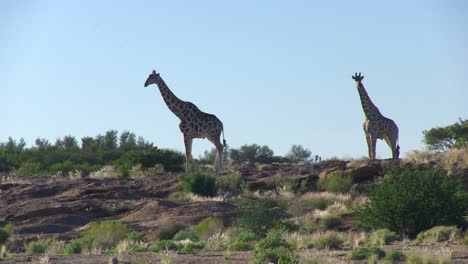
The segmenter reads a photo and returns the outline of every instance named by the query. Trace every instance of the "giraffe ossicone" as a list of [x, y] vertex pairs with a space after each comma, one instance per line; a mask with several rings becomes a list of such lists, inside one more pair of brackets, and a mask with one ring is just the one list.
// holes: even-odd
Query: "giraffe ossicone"
[[[157, 85], [164, 100], [170, 111], [174, 113], [180, 120], [179, 128], [183, 135], [186, 154], [186, 171], [188, 172], [193, 160], [191, 153], [192, 147], [193, 138], [206, 138], [216, 146], [216, 154], [214, 166], [216, 172], [220, 171], [222, 166], [222, 157], [225, 144], [223, 124], [215, 115], [200, 111], [197, 106], [190, 102], [182, 100], [175, 96], [160, 76], [154, 69], [145, 82], [144, 86], [146, 87], [152, 84], [156, 84]], [[220, 141], [221, 133], [223, 136], [223, 145]]]

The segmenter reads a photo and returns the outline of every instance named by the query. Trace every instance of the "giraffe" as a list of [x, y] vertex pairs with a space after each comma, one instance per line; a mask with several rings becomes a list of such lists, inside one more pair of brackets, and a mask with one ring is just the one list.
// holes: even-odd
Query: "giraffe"
[[[192, 147], [192, 142], [194, 138], [206, 138], [215, 145], [217, 151], [214, 163], [214, 167], [216, 172], [220, 171], [222, 164], [222, 160], [223, 150], [226, 145], [224, 134], [223, 124], [215, 115], [202, 112], [197, 106], [190, 102], [184, 101], [175, 96], [160, 76], [154, 69], [148, 77], [144, 85], [146, 87], [152, 84], [156, 84], [157, 85], [164, 100], [169, 109], [181, 120], [179, 127], [183, 135], [186, 155], [186, 172], [189, 172], [189, 166], [193, 161], [191, 153]], [[221, 144], [220, 140], [221, 132], [223, 136], [223, 144]]]
[[378, 109], [373, 103], [367, 93], [362, 83], [363, 77], [360, 72], [351, 77], [355, 80], [361, 101], [362, 107], [366, 118], [363, 126], [368, 146], [369, 158], [373, 160], [376, 158], [376, 143], [377, 139], [384, 139], [391, 149], [393, 159], [399, 159], [400, 146], [398, 144], [398, 128], [394, 121], [383, 116]]

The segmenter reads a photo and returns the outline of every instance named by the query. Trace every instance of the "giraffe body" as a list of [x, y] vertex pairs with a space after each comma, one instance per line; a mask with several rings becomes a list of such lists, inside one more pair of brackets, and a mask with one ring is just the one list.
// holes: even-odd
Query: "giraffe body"
[[220, 141], [220, 137], [223, 132], [223, 124], [215, 115], [206, 113], [199, 110], [197, 106], [190, 102], [184, 101], [177, 98], [167, 86], [163, 79], [154, 70], [149, 76], [145, 83], [145, 87], [152, 84], [156, 84], [158, 87], [164, 100], [168, 107], [181, 121], [179, 125], [180, 130], [183, 134], [186, 153], [186, 170], [188, 171], [193, 159], [191, 154], [193, 138], [206, 138], [215, 145], [217, 151], [214, 165], [216, 172], [221, 169], [222, 156], [225, 142], [223, 133], [223, 145]]
[[399, 153], [398, 136], [399, 134], [398, 127], [394, 121], [382, 115], [377, 107], [373, 103], [367, 93], [362, 83], [363, 76], [356, 74], [352, 77], [356, 82], [357, 87], [366, 119], [363, 125], [364, 130], [368, 147], [369, 157], [371, 159], [376, 159], [376, 143], [377, 139], [384, 139], [391, 149], [393, 159], [399, 159]]

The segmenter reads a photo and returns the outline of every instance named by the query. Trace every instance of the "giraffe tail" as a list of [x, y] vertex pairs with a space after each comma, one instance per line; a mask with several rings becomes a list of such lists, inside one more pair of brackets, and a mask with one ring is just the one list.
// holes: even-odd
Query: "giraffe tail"
[[224, 128], [222, 131], [223, 141], [223, 145], [225, 149], [227, 146], [226, 139], [225, 141], [224, 134]]

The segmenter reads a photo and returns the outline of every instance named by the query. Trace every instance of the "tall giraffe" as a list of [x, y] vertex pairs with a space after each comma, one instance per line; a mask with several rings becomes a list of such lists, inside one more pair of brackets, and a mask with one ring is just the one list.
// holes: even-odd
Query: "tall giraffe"
[[[158, 87], [164, 100], [168, 107], [181, 121], [179, 127], [183, 135], [184, 139], [186, 154], [186, 171], [188, 171], [192, 161], [191, 148], [192, 150], [192, 142], [194, 138], [206, 138], [215, 145], [217, 151], [214, 164], [215, 171], [217, 172], [221, 169], [222, 163], [222, 158], [223, 150], [225, 145], [223, 125], [221, 121], [214, 115], [202, 112], [193, 103], [182, 100], [175, 96], [160, 76], [154, 69], [147, 79], [144, 85], [146, 87], [152, 84], [156, 84]], [[223, 135], [223, 144], [221, 144], [220, 140], [221, 132]]]
[[363, 77], [360, 72], [359, 75], [356, 73], [351, 77], [355, 80], [361, 101], [361, 102], [366, 119], [363, 126], [368, 146], [369, 158], [374, 160], [376, 157], [376, 139], [384, 139], [391, 149], [393, 159], [399, 159], [399, 152], [400, 148], [398, 144], [398, 128], [394, 121], [383, 116], [378, 109], [373, 103], [367, 93], [362, 83]]

